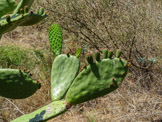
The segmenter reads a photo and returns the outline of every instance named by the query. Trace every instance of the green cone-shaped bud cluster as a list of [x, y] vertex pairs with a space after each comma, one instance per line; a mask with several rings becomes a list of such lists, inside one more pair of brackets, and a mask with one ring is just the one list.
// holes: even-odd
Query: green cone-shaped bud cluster
[[81, 72], [79, 74], [75, 79], [73, 82], [66, 95], [66, 101], [71, 104], [76, 104], [80, 103], [96, 98], [107, 94], [117, 89], [122, 82], [126, 75], [128, 71], [128, 62], [123, 59], [121, 59], [118, 57], [112, 58], [112, 51], [111, 54], [108, 59], [103, 59], [100, 61], [95, 62], [89, 61], [90, 63], [90, 65]]
[[70, 86], [77, 74], [78, 73], [80, 64], [78, 58], [74, 57], [76, 56], [69, 55], [69, 56], [65, 54], [60, 54], [62, 55], [57, 56], [54, 61], [53, 63], [51, 75], [51, 94], [52, 100], [58, 100], [62, 99], [69, 88]]
[[55, 55], [57, 55], [61, 54], [62, 48], [62, 42], [63, 40], [62, 35], [62, 31], [61, 27], [57, 24], [53, 24], [50, 28], [48, 36], [49, 36], [49, 42], [52, 50]]
[[40, 86], [40, 83], [39, 83], [31, 78], [30, 74], [20, 70], [16, 69], [0, 69], [0, 96], [1, 96], [14, 99], [22, 99], [30, 96], [35, 93]]

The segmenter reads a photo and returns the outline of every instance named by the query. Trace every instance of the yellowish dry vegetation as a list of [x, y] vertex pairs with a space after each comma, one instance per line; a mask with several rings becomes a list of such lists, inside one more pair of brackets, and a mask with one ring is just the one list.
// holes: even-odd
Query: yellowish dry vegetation
[[[37, 25], [30, 27], [21, 27], [11, 32], [4, 35], [0, 41], [0, 48], [6, 45], [13, 45], [30, 51], [31, 56], [35, 56], [33, 52], [36, 50], [40, 51], [46, 60], [46, 62], [42, 59], [38, 57], [30, 59], [32, 63], [38, 60], [39, 64], [29, 68], [27, 65], [22, 66], [30, 69], [33, 73], [33, 77], [40, 80], [42, 84], [42, 88], [36, 92], [33, 96], [22, 100], [13, 100], [4, 98], [0, 98], [0, 121], [4, 122], [12, 120], [26, 113], [29, 113], [51, 102], [50, 95], [50, 69], [54, 57], [51, 52], [48, 41], [48, 29], [52, 23], [57, 22], [62, 26], [64, 34], [64, 39], [65, 40], [63, 47], [63, 53], [70, 49], [74, 54], [77, 46], [82, 46], [86, 47], [86, 52], [92, 52], [97, 49], [100, 50], [106, 48], [115, 50], [120, 47], [123, 51], [123, 57], [129, 60], [132, 65], [130, 71], [122, 85], [119, 89], [105, 96], [72, 107], [69, 111], [64, 114], [50, 120], [48, 122], [139, 122], [158, 122], [162, 121], [162, 44], [162, 0], [152, 0], [148, 1], [142, 0], [121, 0], [117, 1], [107, 0], [43, 0], [36, 0], [33, 7], [34, 10], [39, 7], [45, 7], [50, 13], [48, 18]], [[141, 58], [154, 58], [158, 61], [153, 65], [147, 60], [144, 64], [138, 61]], [[81, 56], [81, 60], [84, 61], [84, 56]], [[1, 67], [4, 64], [0, 64]]]

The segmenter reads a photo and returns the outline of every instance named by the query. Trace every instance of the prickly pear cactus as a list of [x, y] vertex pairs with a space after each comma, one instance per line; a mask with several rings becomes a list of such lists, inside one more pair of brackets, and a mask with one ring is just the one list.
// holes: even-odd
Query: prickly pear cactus
[[93, 59], [92, 55], [89, 55], [86, 57], [89, 64], [89, 66], [88, 66], [76, 77], [68, 91], [65, 98], [68, 103], [72, 104], [76, 104], [80, 103], [99, 97], [107, 94], [113, 91], [119, 87], [126, 75], [128, 71], [128, 62], [123, 59], [122, 59], [118, 56], [120, 56], [121, 52], [118, 50], [115, 58], [112, 58], [112, 52], [109, 52], [105, 50], [104, 52], [103, 50], [103, 55], [104, 59], [100, 60], [99, 58], [100, 56], [99, 52], [96, 52], [95, 56], [96, 58], [96, 63]]
[[[32, 4], [34, 0], [21, 0], [19, 4], [18, 5], [13, 1], [11, 0], [3, 0], [1, 1], [0, 2], [0, 37], [5, 33], [13, 30], [17, 27], [20, 26], [28, 26], [33, 25], [41, 21], [47, 17], [47, 14], [45, 13], [43, 8], [42, 8], [37, 12], [39, 13], [29, 12], [30, 7]], [[9, 14], [5, 15], [7, 13], [13, 11], [14, 7], [15, 8], [15, 10], [13, 14]], [[15, 7], [17, 5], [16, 9]]]
[[39, 83], [31, 78], [30, 73], [25, 72], [17, 69], [0, 69], [0, 96], [1, 96], [14, 99], [22, 99], [30, 96], [36, 92], [40, 87], [40, 83]]
[[55, 55], [57, 55], [61, 54], [62, 48], [62, 42], [63, 40], [62, 35], [62, 31], [61, 27], [57, 24], [53, 24], [50, 29], [49, 32], [48, 37], [49, 35], [49, 42], [52, 50]]
[[40, 14], [36, 14], [32, 12], [31, 13], [17, 14], [13, 15], [15, 14], [11, 14], [7, 15], [6, 16], [1, 18], [0, 21], [0, 35], [1, 35], [7, 32], [14, 30], [16, 27], [21, 26], [28, 26], [33, 25], [39, 22], [48, 16], [45, 13], [41, 15]]
[[58, 100], [62, 99], [69, 88], [71, 84], [76, 76], [79, 70], [80, 63], [78, 59], [74, 56], [66, 54], [62, 54], [58, 56], [57, 56], [54, 61], [53, 63], [51, 75], [51, 96], [52, 100]]
[[51, 103], [33, 112], [29, 114], [24, 115], [10, 122], [33, 122], [46, 121], [65, 112], [70, 106], [64, 101], [55, 101]]

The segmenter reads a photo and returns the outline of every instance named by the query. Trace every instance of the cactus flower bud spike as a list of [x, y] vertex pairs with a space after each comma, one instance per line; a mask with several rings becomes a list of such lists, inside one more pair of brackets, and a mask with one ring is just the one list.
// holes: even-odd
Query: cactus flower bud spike
[[119, 58], [121, 55], [121, 50], [117, 50], [116, 53], [116, 58]]
[[82, 48], [80, 46], [78, 49], [77, 47], [76, 53], [76, 57], [79, 58], [79, 56], [80, 56], [82, 52]]
[[96, 61], [100, 61], [100, 55], [99, 51], [96, 51], [95, 53], [95, 57]]
[[108, 50], [108, 58], [112, 58], [113, 52], [111, 49], [109, 52]]
[[103, 58], [106, 59], [108, 58], [108, 50], [104, 49], [106, 50], [103, 50]]
[[87, 61], [89, 64], [93, 64], [93, 58], [91, 54], [89, 52], [86, 57]]
[[40, 8], [40, 13], [38, 14], [43, 15], [44, 13], [44, 8]]

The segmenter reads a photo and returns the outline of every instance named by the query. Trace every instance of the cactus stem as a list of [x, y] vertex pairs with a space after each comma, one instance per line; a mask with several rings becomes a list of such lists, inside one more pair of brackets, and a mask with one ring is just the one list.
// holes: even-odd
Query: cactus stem
[[26, 5], [24, 8], [24, 13], [28, 13], [29, 9], [28, 5], [27, 7]]

